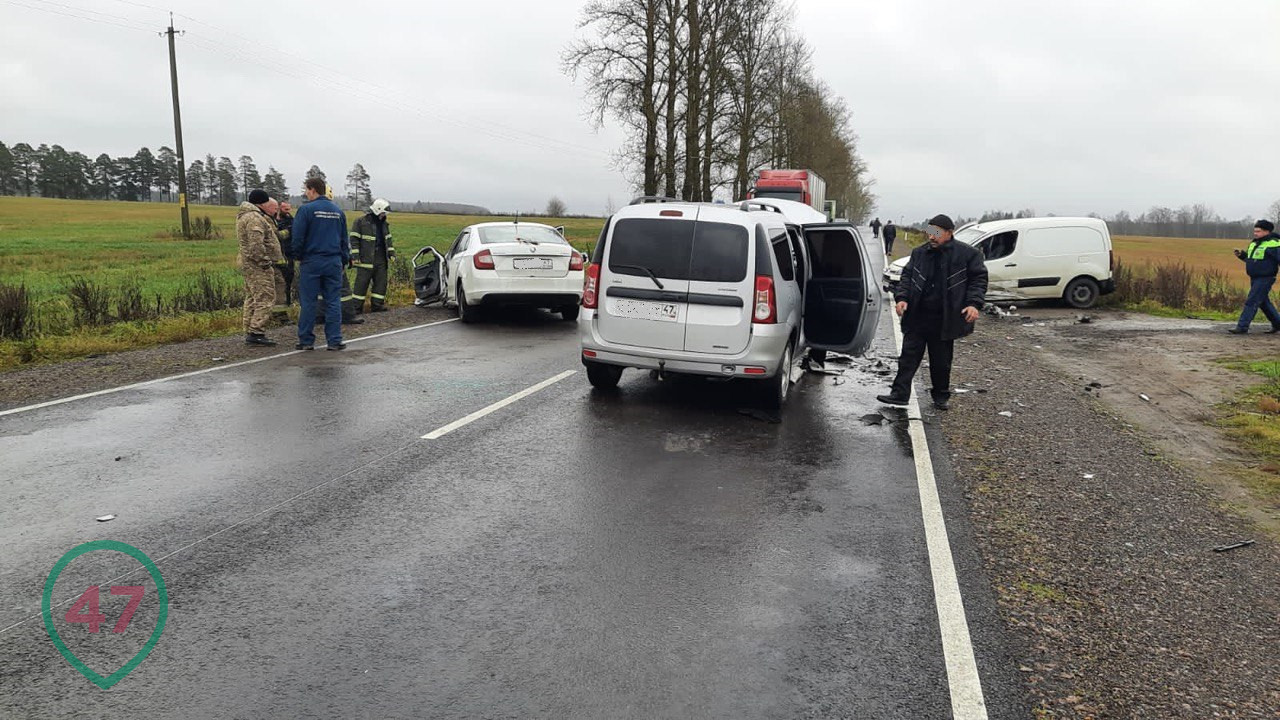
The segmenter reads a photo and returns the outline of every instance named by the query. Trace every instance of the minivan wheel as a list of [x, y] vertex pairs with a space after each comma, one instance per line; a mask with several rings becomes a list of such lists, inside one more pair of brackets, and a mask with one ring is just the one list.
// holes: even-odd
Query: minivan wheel
[[558, 311], [564, 321], [576, 321], [579, 315], [580, 309], [579, 305], [570, 305], [566, 306], [562, 306]]
[[463, 287], [460, 281], [457, 287], [457, 307], [459, 319], [463, 323], [470, 324], [478, 321], [479, 310], [476, 306], [468, 304]]
[[760, 384], [764, 385], [762, 399], [765, 409], [774, 412], [780, 411], [786, 401], [791, 389], [790, 375], [792, 356], [792, 350], [789, 343], [783, 353], [777, 374]]
[[620, 380], [624, 367], [591, 362], [585, 364], [589, 382], [594, 388], [602, 390], [611, 390], [616, 388]]
[[1064, 299], [1071, 306], [1078, 309], [1084, 309], [1094, 306], [1100, 294], [1099, 284], [1091, 278], [1081, 277], [1073, 280], [1069, 283], [1064, 293]]

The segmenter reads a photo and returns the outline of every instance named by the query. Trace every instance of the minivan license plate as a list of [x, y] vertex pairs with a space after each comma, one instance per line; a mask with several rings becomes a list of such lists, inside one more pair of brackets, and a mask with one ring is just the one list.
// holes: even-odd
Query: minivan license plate
[[549, 270], [553, 269], [553, 261], [548, 258], [516, 258], [513, 262], [513, 267], [518, 270]]
[[616, 299], [614, 303], [615, 314], [620, 317], [649, 320], [663, 322], [676, 322], [678, 318], [678, 304], [671, 303], [651, 302], [626, 299]]

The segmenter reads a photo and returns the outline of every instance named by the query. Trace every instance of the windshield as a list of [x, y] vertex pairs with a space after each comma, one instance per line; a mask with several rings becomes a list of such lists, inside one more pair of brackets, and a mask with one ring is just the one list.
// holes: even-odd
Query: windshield
[[957, 232], [954, 237], [955, 240], [966, 244], [972, 244], [984, 235], [984, 231], [979, 229], [976, 226], [963, 229]]
[[790, 200], [799, 202], [803, 202], [803, 191], [799, 189], [773, 188], [757, 188], [754, 196], [757, 198], [772, 198]]
[[662, 279], [713, 282], [741, 282], [747, 275], [749, 238], [746, 228], [731, 224], [650, 218], [623, 219], [617, 223], [609, 243], [609, 271], [617, 274], [647, 277], [650, 273]]
[[566, 240], [553, 229], [545, 226], [529, 224], [514, 224], [483, 227], [478, 228], [481, 243], [488, 244], [526, 242], [541, 243], [568, 244]]

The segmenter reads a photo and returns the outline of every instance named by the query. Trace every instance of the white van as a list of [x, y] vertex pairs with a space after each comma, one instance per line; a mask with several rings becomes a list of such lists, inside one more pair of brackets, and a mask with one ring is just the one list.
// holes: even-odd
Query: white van
[[[955, 240], [977, 246], [983, 253], [989, 276], [987, 299], [992, 301], [1046, 299], [1062, 299], [1075, 308], [1090, 308], [1100, 296], [1114, 292], [1112, 241], [1106, 223], [1096, 218], [1043, 217], [1005, 220], [967, 225], [956, 231]], [[886, 288], [894, 288], [900, 280], [908, 258], [902, 258], [887, 266], [884, 277]]]
[[587, 272], [579, 322], [582, 360], [589, 380], [597, 389], [617, 386], [624, 367], [755, 381], [767, 406], [777, 409], [787, 400], [791, 369], [809, 349], [861, 354], [871, 345], [882, 308], [882, 297], [858, 230], [848, 223], [830, 223], [824, 215], [798, 202], [760, 198], [735, 205], [692, 204], [663, 198], [642, 198], [613, 215], [604, 226]]

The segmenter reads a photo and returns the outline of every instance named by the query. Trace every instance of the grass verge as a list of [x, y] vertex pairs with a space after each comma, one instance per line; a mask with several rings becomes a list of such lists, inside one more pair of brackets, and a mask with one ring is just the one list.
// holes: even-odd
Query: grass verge
[[1242, 478], [1246, 486], [1271, 507], [1280, 509], [1280, 359], [1232, 360], [1224, 363], [1229, 367], [1263, 376], [1264, 382], [1248, 390], [1240, 397], [1224, 406], [1219, 426], [1247, 452], [1257, 460], [1257, 465], [1242, 470]]

